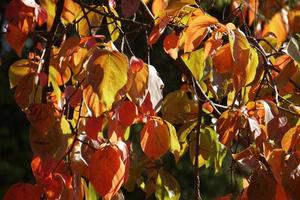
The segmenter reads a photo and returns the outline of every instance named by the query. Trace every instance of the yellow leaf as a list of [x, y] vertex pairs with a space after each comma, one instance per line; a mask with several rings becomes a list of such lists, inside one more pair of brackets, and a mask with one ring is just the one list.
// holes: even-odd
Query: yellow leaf
[[205, 52], [203, 48], [199, 49], [188, 54], [183, 55], [182, 58], [185, 63], [190, 70], [197, 81], [201, 81], [202, 79], [205, 66], [206, 63], [205, 58]]
[[98, 94], [99, 100], [105, 106], [106, 110], [109, 110], [115, 100], [115, 97], [118, 91], [123, 87], [124, 87], [127, 82], [127, 74], [129, 66], [129, 62], [126, 56], [116, 51], [111, 51], [100, 49], [96, 49], [91, 56], [87, 62], [87, 82], [91, 85], [94, 92]]
[[26, 59], [22, 59], [15, 62], [10, 66], [9, 71], [9, 76], [10, 88], [13, 88], [18, 85], [18, 84], [24, 77], [30, 73], [32, 73], [34, 68], [37, 68], [37, 65], [33, 63]]
[[174, 155], [176, 163], [177, 161], [178, 163], [180, 151], [180, 146], [176, 130], [174, 126], [168, 122], [167, 121], [163, 121], [167, 124], [169, 130], [170, 136], [170, 149], [169, 149]]
[[[112, 19], [114, 18], [106, 17], [107, 22], [107, 26], [111, 37], [112, 42], [113, 41], [117, 40], [120, 34], [121, 22], [118, 20]], [[108, 11], [108, 9], [107, 7], [103, 7], [106, 13], [110, 13], [117, 17], [119, 17], [118, 13], [117, 12], [114, 8], [110, 7]], [[110, 11], [112, 12], [109, 12]]]

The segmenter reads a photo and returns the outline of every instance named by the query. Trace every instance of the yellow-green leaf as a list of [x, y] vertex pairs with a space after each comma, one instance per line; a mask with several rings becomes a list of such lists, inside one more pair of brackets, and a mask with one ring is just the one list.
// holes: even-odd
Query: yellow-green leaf
[[[121, 22], [118, 20], [112, 19], [114, 18], [106, 17], [107, 25], [111, 38], [112, 42], [113, 41], [117, 40], [120, 34], [120, 32], [119, 28], [121, 28]], [[119, 16], [117, 12], [114, 8], [110, 7], [109, 10], [107, 7], [103, 7], [106, 13], [108, 13], [112, 14], [116, 17], [120, 17]]]
[[87, 63], [87, 82], [91, 85], [94, 92], [98, 94], [99, 100], [105, 106], [106, 110], [109, 110], [115, 100], [115, 97], [118, 91], [123, 87], [124, 87], [127, 81], [127, 74], [129, 63], [127, 57], [123, 54], [119, 52], [115, 51], [111, 51], [100, 49], [96, 49], [93, 54], [89, 59]]
[[155, 195], [155, 197], [159, 200], [179, 200], [180, 198], [180, 186], [176, 179], [171, 174], [166, 171], [162, 169], [161, 169], [158, 174], [156, 182]]
[[9, 71], [9, 76], [10, 88], [15, 88], [13, 87], [17, 86], [21, 79], [22, 79], [27, 75], [32, 72], [33, 72], [33, 68], [35, 67], [35, 64], [31, 63], [29, 60], [25, 59], [22, 59], [15, 62], [10, 66]]
[[175, 158], [175, 161], [178, 162], [179, 158], [180, 150], [180, 146], [176, 130], [174, 126], [168, 122], [167, 121], [163, 121], [167, 124], [169, 130], [170, 136], [170, 146], [169, 151], [172, 152]]
[[183, 60], [188, 67], [192, 73], [196, 80], [201, 81], [201, 79], [202, 79], [205, 66], [205, 52], [203, 48], [197, 50], [183, 56], [182, 57]]

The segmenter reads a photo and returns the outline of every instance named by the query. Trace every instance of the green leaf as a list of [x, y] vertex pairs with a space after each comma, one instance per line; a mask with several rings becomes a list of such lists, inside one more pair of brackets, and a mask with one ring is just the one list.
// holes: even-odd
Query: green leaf
[[[121, 22], [118, 20], [112, 19], [114, 18], [106, 17], [107, 25], [109, 33], [110, 33], [111, 39], [113, 41], [117, 40], [120, 34]], [[109, 10], [107, 7], [103, 7], [106, 13], [108, 13], [112, 14], [116, 17], [120, 17], [119, 16], [117, 12], [114, 8], [110, 7]]]
[[175, 158], [175, 161], [178, 162], [180, 153], [180, 146], [176, 130], [174, 126], [168, 122], [167, 121], [163, 121], [167, 124], [169, 130], [170, 136], [170, 152], [172, 152]]
[[250, 47], [249, 59], [248, 63], [246, 67], [246, 81], [245, 85], [247, 85], [251, 83], [254, 79], [256, 74], [257, 66], [258, 68], [259, 60], [258, 55], [255, 49], [251, 48]]
[[60, 123], [61, 130], [63, 134], [70, 134], [72, 133], [69, 122], [67, 120], [65, 117], [66, 116], [62, 116]]
[[182, 58], [184, 62], [190, 70], [197, 81], [201, 81], [203, 77], [203, 74], [206, 63], [205, 56], [205, 52], [203, 48], [200, 49], [184, 55]]
[[176, 179], [169, 173], [166, 171], [162, 169], [161, 169], [158, 174], [156, 183], [155, 196], [158, 200], [179, 200], [180, 198], [180, 186]]
[[52, 85], [54, 92], [54, 93], [56, 96], [59, 107], [60, 106], [62, 105], [62, 93], [58, 85], [57, 78], [57, 77], [61, 77], [60, 76], [59, 72], [53, 67], [51, 65], [49, 68], [49, 80]]
[[88, 195], [87, 200], [98, 200], [98, 196], [92, 184], [90, 183], [89, 182], [88, 191]]
[[180, 136], [179, 141], [181, 142], [185, 142], [187, 137], [195, 127], [197, 123], [196, 121], [188, 123], [183, 124], [183, 125], [179, 130], [179, 134]]

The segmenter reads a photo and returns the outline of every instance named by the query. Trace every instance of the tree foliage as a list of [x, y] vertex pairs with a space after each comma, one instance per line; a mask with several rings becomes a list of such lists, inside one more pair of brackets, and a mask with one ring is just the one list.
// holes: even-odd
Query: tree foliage
[[[19, 183], [12, 185], [4, 196], [4, 200], [19, 199], [29, 195], [33, 199], [113, 199], [125, 199], [122, 190], [133, 191], [135, 187], [142, 188], [147, 198], [154, 195], [158, 199], [178, 200], [181, 194], [180, 181], [165, 169], [165, 157], [171, 157], [176, 166], [187, 153], [194, 168], [194, 199], [202, 199], [199, 172], [200, 167], [212, 167], [216, 173], [220, 172], [226, 155], [231, 159], [231, 173], [241, 175], [243, 183], [242, 190], [218, 199], [298, 199], [300, 184], [300, 89], [300, 70], [299, 31], [300, 7], [299, 3], [283, 1], [233, 0], [228, 7], [228, 16], [221, 17], [210, 13], [210, 8], [200, 1], [190, 0], [108, 0], [102, 1], [56, 0], [12, 0], [6, 8], [5, 16], [7, 23], [6, 40], [21, 59], [10, 65], [9, 74], [10, 87], [14, 90], [16, 102], [30, 123], [30, 143], [34, 156], [31, 163], [35, 184]], [[174, 67], [182, 71], [182, 87], [163, 96], [164, 84], [155, 69], [164, 66], [153, 66], [149, 54], [152, 47], [158, 44], [173, 61]], [[145, 57], [138, 57], [131, 44], [131, 35], [143, 36], [145, 41], [142, 48]], [[32, 49], [24, 53], [24, 46], [27, 40], [32, 40]], [[132, 129], [139, 129], [138, 134]]]

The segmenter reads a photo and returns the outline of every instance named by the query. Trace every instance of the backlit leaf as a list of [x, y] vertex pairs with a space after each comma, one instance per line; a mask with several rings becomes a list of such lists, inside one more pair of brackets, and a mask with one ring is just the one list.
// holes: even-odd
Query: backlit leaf
[[163, 118], [173, 124], [180, 124], [196, 119], [198, 111], [198, 105], [197, 101], [193, 99], [188, 96], [187, 92], [177, 90], [168, 94], [164, 99], [162, 109]]
[[111, 199], [118, 191], [124, 182], [125, 167], [118, 149], [116, 147], [109, 145], [105, 145], [98, 150], [93, 154], [88, 167], [88, 179], [90, 180], [98, 194], [104, 198]]
[[138, 110], [136, 105], [129, 101], [123, 101], [118, 109], [118, 117], [121, 124], [126, 127], [132, 125], [138, 116]]
[[236, 111], [228, 110], [224, 112], [223, 112], [217, 122], [217, 132], [219, 135], [219, 139], [221, 143], [227, 146], [230, 146], [231, 142], [234, 138], [238, 132], [239, 128], [240, 130], [241, 122], [241, 115], [240, 111]]
[[170, 173], [165, 170], [160, 170], [158, 174], [156, 182], [155, 197], [159, 200], [179, 200], [180, 198], [180, 186], [176, 179]]
[[172, 152], [175, 158], [175, 161], [178, 162], [179, 158], [180, 150], [180, 146], [179, 141], [175, 127], [173, 125], [166, 121], [164, 121], [167, 125], [169, 130], [170, 136], [170, 152]]
[[286, 152], [287, 152], [291, 150], [293, 151], [294, 150], [299, 151], [300, 149], [300, 126], [295, 126], [288, 130], [284, 135], [281, 141], [281, 143], [282, 149]]
[[112, 51], [96, 49], [93, 54], [89, 59], [87, 63], [87, 79], [88, 83], [92, 86], [92, 90], [97, 94], [99, 99], [99, 103], [103, 104], [108, 111], [111, 108], [112, 104], [115, 100], [115, 97], [118, 91], [126, 84], [127, 80], [127, 73], [129, 66], [128, 60], [126, 56], [116, 51]]
[[147, 156], [153, 159], [158, 159], [167, 152], [170, 146], [170, 136], [168, 126], [160, 119], [153, 118], [153, 119], [148, 120], [146, 124], [144, 126], [141, 132], [141, 145], [142, 149]]
[[206, 62], [203, 48], [199, 49], [188, 54], [183, 55], [182, 58], [185, 63], [192, 73], [196, 80], [201, 81], [203, 77], [204, 69], [206, 66]]
[[10, 87], [13, 88], [18, 85], [18, 84], [24, 77], [30, 73], [32, 73], [37, 69], [37, 65], [33, 63], [26, 59], [22, 59], [15, 62], [10, 66], [9, 71], [9, 75]]

